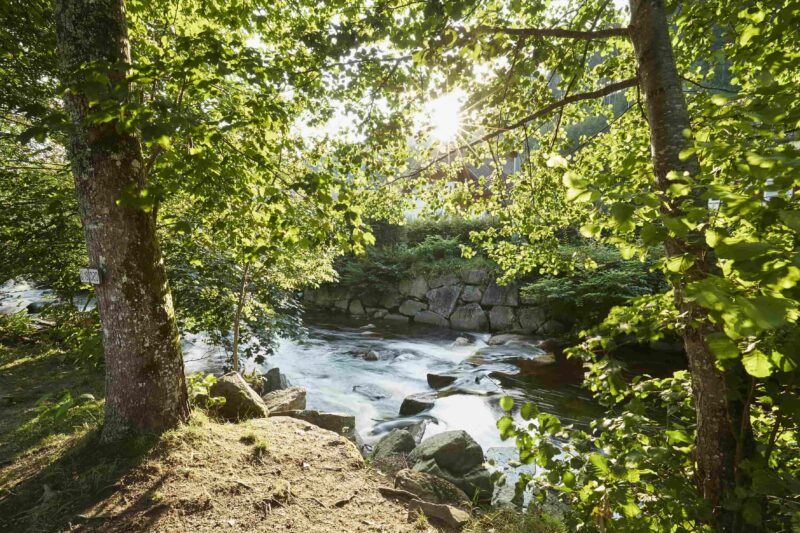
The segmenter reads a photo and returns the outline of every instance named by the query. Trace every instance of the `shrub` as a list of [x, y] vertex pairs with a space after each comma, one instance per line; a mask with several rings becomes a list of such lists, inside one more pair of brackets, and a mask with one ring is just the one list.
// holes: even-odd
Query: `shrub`
[[503, 509], [488, 513], [473, 521], [465, 527], [464, 533], [566, 533], [566, 528], [560, 521], [548, 515], [536, 511], [531, 507], [528, 511], [522, 512], [512, 509]]
[[577, 249], [573, 247], [565, 247], [565, 253], [582, 253], [587, 263], [597, 268], [581, 268], [568, 275], [558, 277], [548, 276], [523, 286], [521, 292], [524, 299], [539, 304], [546, 304], [554, 315], [574, 319], [576, 328], [585, 328], [600, 323], [614, 306], [621, 305], [631, 298], [657, 293], [666, 289], [666, 284], [661, 272], [652, 272], [649, 264], [633, 260], [622, 260], [619, 255], [610, 249], [602, 247], [585, 247]]
[[4, 314], [0, 314], [0, 339], [9, 343], [16, 343], [23, 339], [33, 331], [30, 317], [25, 310], [16, 313]]

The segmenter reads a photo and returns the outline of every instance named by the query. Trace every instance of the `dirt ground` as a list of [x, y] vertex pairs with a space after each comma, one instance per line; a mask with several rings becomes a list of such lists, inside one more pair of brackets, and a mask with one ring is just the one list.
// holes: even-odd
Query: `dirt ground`
[[286, 417], [277, 417], [238, 424], [222, 424], [208, 421], [182, 429], [162, 443], [163, 454], [158, 452], [122, 478], [116, 485], [112, 494], [84, 512], [69, 528], [74, 531], [189, 531], [194, 532], [213, 531], [372, 532], [439, 531], [409, 512], [402, 504], [387, 500], [376, 490], [381, 486], [391, 486], [391, 480], [368, 468], [353, 444], [345, 438], [307, 423]]

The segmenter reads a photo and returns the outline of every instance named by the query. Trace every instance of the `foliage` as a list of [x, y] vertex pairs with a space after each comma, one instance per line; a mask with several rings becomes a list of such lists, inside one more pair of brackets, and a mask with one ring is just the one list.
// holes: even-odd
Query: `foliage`
[[493, 269], [492, 263], [483, 257], [463, 258], [461, 252], [461, 242], [456, 238], [447, 238], [432, 233], [416, 244], [404, 243], [388, 247], [377, 246], [368, 248], [365, 254], [360, 256], [347, 256], [338, 261], [337, 268], [341, 285], [359, 291], [371, 291], [388, 292], [396, 287], [401, 280], [419, 276], [435, 276], [475, 268]]
[[97, 310], [79, 311], [67, 303], [49, 306], [43, 315], [54, 324], [46, 329], [45, 334], [50, 340], [63, 348], [72, 362], [78, 365], [86, 365], [99, 368], [103, 363], [102, 336]]
[[469, 533], [566, 533], [566, 529], [558, 520], [551, 516], [543, 513], [539, 513], [530, 508], [526, 511], [521, 512], [513, 509], [492, 510], [468, 524], [463, 531]]
[[20, 311], [14, 313], [0, 314], [0, 339], [8, 343], [15, 343], [23, 339], [33, 331], [30, 316], [26, 311]]
[[210, 409], [224, 404], [226, 400], [224, 397], [213, 397], [210, 392], [211, 388], [218, 379], [212, 374], [206, 374], [202, 372], [197, 372], [186, 377], [188, 397], [191, 406], [203, 409]]
[[618, 306], [633, 298], [661, 292], [665, 289], [664, 279], [660, 272], [654, 272], [651, 265], [634, 260], [623, 261], [613, 248], [602, 249], [596, 254], [597, 247], [584, 247], [574, 251], [584, 253], [589, 250], [588, 256], [593, 268], [578, 268], [559, 277], [547, 276], [521, 287], [521, 294], [524, 299], [534, 303], [545, 304], [557, 316], [569, 317], [575, 320], [575, 327], [580, 329], [592, 326], [601, 322], [613, 307]]

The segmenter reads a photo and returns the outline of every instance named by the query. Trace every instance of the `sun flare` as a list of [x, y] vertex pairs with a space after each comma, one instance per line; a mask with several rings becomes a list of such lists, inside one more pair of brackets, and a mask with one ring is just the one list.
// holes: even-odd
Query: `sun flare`
[[428, 118], [431, 129], [431, 135], [437, 141], [444, 144], [454, 141], [461, 129], [461, 107], [463, 95], [461, 92], [457, 91], [443, 95], [427, 104]]

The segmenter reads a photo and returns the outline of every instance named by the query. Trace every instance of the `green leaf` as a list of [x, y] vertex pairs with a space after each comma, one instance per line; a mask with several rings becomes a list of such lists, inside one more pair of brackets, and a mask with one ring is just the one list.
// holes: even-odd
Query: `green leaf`
[[589, 455], [589, 460], [590, 464], [594, 467], [595, 471], [601, 476], [606, 476], [610, 473], [609, 465], [608, 461], [605, 456], [595, 452]]
[[500, 398], [499, 403], [501, 408], [506, 411], [510, 411], [513, 407], [514, 403], [514, 399], [509, 396], [504, 396]]
[[738, 345], [723, 332], [716, 332], [706, 336], [706, 341], [711, 351], [719, 360], [734, 359], [739, 356], [739, 352]]
[[772, 371], [772, 365], [768, 357], [764, 353], [757, 349], [756, 349], [746, 354], [742, 359], [743, 366], [749, 375], [758, 378], [765, 378], [771, 375]]
[[537, 406], [530, 402], [526, 402], [522, 407], [520, 411], [521, 416], [525, 420], [530, 420], [537, 416], [539, 412]]

